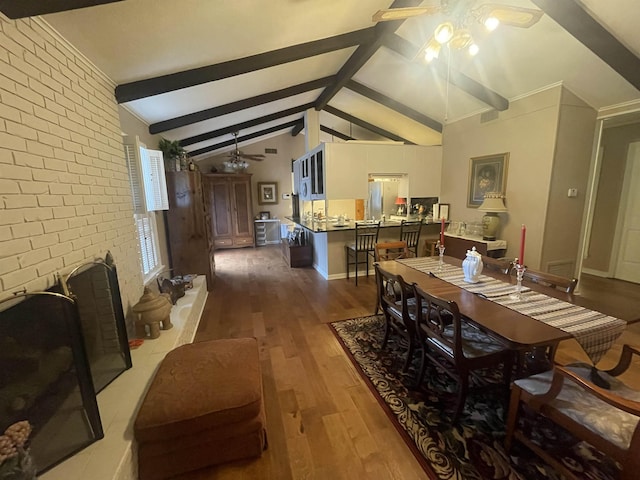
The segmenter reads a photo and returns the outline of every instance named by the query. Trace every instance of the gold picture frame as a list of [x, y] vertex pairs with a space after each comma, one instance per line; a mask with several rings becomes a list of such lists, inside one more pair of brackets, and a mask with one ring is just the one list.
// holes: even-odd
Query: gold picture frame
[[257, 186], [258, 192], [258, 204], [261, 205], [278, 204], [278, 182], [258, 182]]
[[508, 167], [509, 152], [470, 158], [470, 165], [468, 191], [467, 206], [475, 209], [483, 203], [485, 193], [494, 192], [505, 193]]

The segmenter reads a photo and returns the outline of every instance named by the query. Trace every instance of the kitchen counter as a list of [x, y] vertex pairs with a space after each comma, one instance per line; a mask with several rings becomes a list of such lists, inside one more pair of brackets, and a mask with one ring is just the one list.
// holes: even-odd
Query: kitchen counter
[[[336, 220], [313, 220], [307, 221], [299, 218], [291, 217], [285, 217], [289, 220], [301, 226], [307, 230], [313, 233], [355, 230], [355, 225], [356, 221], [354, 220], [345, 221], [344, 226], [338, 226]], [[381, 223], [380, 227], [383, 228], [400, 227], [402, 221], [394, 220], [387, 220]], [[362, 221], [357, 222], [361, 224], [373, 223], [374, 222]], [[425, 225], [436, 224], [433, 222], [422, 224]]]
[[[354, 242], [355, 220], [345, 222], [345, 226], [339, 227], [332, 221], [305, 221], [299, 218], [286, 217], [292, 222], [301, 227], [308, 233], [307, 238], [309, 242], [313, 247], [313, 267], [326, 279], [346, 278], [346, 262], [345, 245]], [[388, 241], [399, 240], [401, 222], [396, 220], [388, 220], [381, 224], [379, 236], [379, 241]], [[428, 238], [435, 239], [440, 231], [440, 223], [423, 224], [421, 242], [425, 242]]]

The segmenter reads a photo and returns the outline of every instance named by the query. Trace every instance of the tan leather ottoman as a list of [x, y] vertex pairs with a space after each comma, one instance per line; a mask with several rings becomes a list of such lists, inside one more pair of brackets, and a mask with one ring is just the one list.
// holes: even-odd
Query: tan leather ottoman
[[255, 338], [215, 340], [184, 345], [168, 353], [159, 366], [140, 408], [134, 426], [134, 434], [138, 444], [138, 467], [140, 480], [159, 480], [207, 466], [243, 458], [260, 456], [266, 445], [266, 437], [261, 375], [257, 342]]

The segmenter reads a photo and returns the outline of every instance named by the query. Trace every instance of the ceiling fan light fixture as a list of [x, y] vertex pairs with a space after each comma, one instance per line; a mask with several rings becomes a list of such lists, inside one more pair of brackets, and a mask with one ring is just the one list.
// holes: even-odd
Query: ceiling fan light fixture
[[450, 44], [451, 48], [460, 50], [466, 48], [470, 45], [474, 43], [473, 38], [469, 30], [465, 29], [459, 29], [455, 30], [454, 34], [450, 40]]
[[439, 44], [443, 45], [450, 41], [454, 34], [454, 25], [450, 22], [444, 22], [436, 27], [434, 34], [434, 38]]
[[469, 55], [474, 56], [479, 52], [479, 47], [477, 44], [473, 43], [471, 43], [468, 48], [468, 51]]
[[427, 44], [425, 51], [424, 57], [426, 62], [429, 63], [438, 57], [440, 52], [441, 47], [439, 43], [432, 37]]
[[486, 29], [490, 32], [494, 31], [500, 24], [500, 21], [497, 17], [493, 16], [489, 16], [484, 19], [483, 23]]

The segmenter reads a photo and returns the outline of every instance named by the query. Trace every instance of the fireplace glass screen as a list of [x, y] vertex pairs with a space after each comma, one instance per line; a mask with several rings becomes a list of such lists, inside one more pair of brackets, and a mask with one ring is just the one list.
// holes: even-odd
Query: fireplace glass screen
[[71, 298], [52, 292], [41, 292], [22, 295], [0, 303], [0, 432], [17, 421], [28, 420], [33, 428], [30, 438], [31, 454], [40, 474], [103, 436], [97, 403], [75, 302]]

